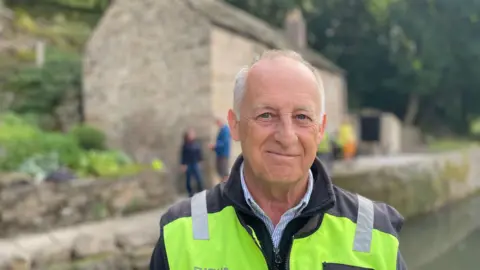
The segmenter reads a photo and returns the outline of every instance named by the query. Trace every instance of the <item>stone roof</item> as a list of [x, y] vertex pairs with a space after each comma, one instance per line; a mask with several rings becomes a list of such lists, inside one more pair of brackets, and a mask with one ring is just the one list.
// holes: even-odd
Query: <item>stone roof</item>
[[337, 73], [345, 73], [345, 71], [330, 61], [320, 54], [308, 48], [296, 48], [286, 39], [281, 30], [276, 29], [266, 23], [243, 11], [223, 2], [215, 0], [186, 0], [192, 8], [208, 18], [213, 24], [231, 31], [245, 37], [252, 39], [272, 48], [283, 49], [291, 49], [301, 53], [305, 59], [318, 68]]

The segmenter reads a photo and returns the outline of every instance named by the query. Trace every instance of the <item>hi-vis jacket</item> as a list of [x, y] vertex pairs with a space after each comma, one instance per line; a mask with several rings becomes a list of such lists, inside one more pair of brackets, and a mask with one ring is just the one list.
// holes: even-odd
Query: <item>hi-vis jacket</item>
[[383, 203], [374, 202], [361, 196], [353, 194], [333, 185], [320, 162], [316, 159], [311, 168], [315, 182], [310, 201], [300, 215], [287, 225], [278, 248], [273, 247], [271, 236], [263, 222], [256, 217], [245, 201], [240, 180], [240, 166], [244, 159], [240, 156], [235, 163], [228, 181], [215, 186], [212, 190], [202, 192], [171, 207], [162, 217], [160, 223], [160, 237], [151, 258], [150, 270], [251, 270], [287, 269], [296, 270], [363, 270], [367, 269], [382, 270], [405, 270], [406, 266], [399, 252], [398, 234], [403, 223], [403, 218], [395, 209]]

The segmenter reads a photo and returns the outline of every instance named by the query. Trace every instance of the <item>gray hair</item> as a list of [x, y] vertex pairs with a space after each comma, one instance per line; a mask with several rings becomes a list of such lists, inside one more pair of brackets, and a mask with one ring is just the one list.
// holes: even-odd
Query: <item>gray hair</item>
[[236, 75], [234, 85], [234, 92], [233, 109], [235, 113], [238, 121], [240, 119], [240, 107], [245, 93], [248, 74], [249, 71], [253, 65], [263, 59], [274, 59], [280, 57], [284, 57], [295, 60], [303, 64], [310, 69], [316, 78], [320, 99], [321, 108], [320, 109], [320, 121], [322, 121], [325, 110], [325, 95], [324, 90], [323, 83], [315, 68], [299, 54], [293, 51], [289, 50], [269, 50], [264, 52], [259, 56], [248, 66], [243, 67]]

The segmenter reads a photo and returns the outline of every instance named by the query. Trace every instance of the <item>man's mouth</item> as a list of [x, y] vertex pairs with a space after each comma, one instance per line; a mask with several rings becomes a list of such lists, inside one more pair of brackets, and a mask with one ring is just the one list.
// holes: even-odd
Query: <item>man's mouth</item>
[[267, 153], [278, 156], [285, 157], [289, 157], [291, 158], [300, 156], [298, 154], [288, 153], [279, 152], [275, 151], [267, 151]]

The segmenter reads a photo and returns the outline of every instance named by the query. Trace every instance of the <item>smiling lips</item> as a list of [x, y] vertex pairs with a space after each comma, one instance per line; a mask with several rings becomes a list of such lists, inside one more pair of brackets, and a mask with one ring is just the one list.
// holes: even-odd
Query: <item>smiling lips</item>
[[288, 158], [292, 158], [300, 156], [297, 154], [285, 153], [274, 151], [267, 151], [267, 153], [278, 157]]

